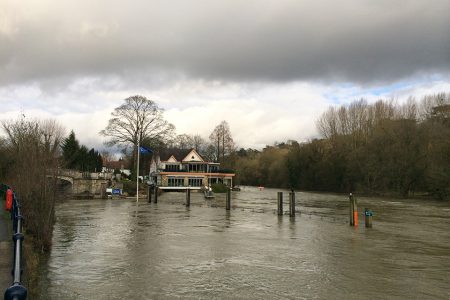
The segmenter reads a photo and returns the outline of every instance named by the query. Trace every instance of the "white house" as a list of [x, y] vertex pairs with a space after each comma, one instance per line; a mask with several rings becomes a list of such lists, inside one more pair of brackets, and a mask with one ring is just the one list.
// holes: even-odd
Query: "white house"
[[150, 168], [150, 182], [157, 185], [160, 189], [184, 189], [188, 187], [200, 189], [203, 186], [208, 186], [217, 183], [222, 183], [230, 187], [233, 187], [233, 178], [235, 175], [233, 171], [220, 169], [220, 163], [209, 162], [205, 161], [201, 155], [194, 149], [185, 151], [175, 150], [171, 152], [160, 153], [153, 156]]

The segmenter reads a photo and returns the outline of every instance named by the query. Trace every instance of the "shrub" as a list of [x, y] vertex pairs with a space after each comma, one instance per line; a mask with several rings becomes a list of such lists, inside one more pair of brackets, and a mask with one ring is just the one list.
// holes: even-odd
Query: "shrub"
[[123, 190], [124, 194], [125, 192], [130, 196], [135, 196], [136, 194], [136, 187], [137, 189], [136, 182], [134, 181], [123, 181]]
[[218, 184], [212, 184], [211, 187], [214, 193], [226, 193], [226, 192], [228, 188], [227, 186], [221, 183], [216, 183]]

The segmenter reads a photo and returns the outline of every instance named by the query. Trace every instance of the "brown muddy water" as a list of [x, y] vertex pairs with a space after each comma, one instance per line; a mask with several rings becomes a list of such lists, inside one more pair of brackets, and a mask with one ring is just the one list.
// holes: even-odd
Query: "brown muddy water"
[[[294, 220], [287, 215], [278, 217], [276, 213], [276, 189], [263, 189], [246, 187], [240, 192], [233, 192], [232, 211], [225, 212], [225, 195], [219, 195], [213, 200], [205, 200], [200, 192], [191, 194], [191, 208], [184, 207], [184, 193], [166, 193], [159, 197], [159, 204], [149, 204], [144, 200], [138, 203], [133, 200], [70, 200], [58, 205], [52, 252], [41, 266], [39, 299], [284, 299], [450, 299], [450, 203], [429, 201], [359, 198], [360, 224], [358, 228], [348, 226], [348, 198], [344, 196], [301, 192], [296, 194], [297, 215]], [[374, 210], [373, 229], [365, 229], [362, 213], [364, 206]], [[284, 211], [288, 211], [286, 192]]]

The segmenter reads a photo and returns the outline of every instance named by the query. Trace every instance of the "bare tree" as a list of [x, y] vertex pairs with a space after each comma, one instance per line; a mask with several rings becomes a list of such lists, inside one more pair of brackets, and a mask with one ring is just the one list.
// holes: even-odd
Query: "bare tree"
[[409, 97], [406, 103], [402, 105], [400, 109], [401, 109], [402, 113], [402, 118], [413, 120], [418, 120], [418, 106], [416, 101], [414, 97]]
[[63, 139], [65, 133], [65, 129], [58, 123], [54, 120], [48, 119], [39, 121], [40, 132], [42, 137], [42, 141], [44, 146], [44, 150], [46, 151], [50, 159], [55, 159], [59, 155], [60, 147], [59, 147]]
[[450, 115], [449, 110], [450, 112], [450, 93], [439, 93], [434, 95], [430, 95], [423, 97], [418, 108], [420, 119], [423, 120], [430, 117], [435, 117], [442, 114], [446, 115]]
[[207, 144], [204, 138], [203, 138], [198, 134], [192, 136], [193, 146], [194, 149], [196, 149], [196, 151], [203, 152], [206, 150]]
[[327, 111], [322, 114], [320, 118], [316, 121], [316, 125], [319, 131], [324, 138], [329, 139], [330, 139], [337, 134], [338, 128], [338, 113], [337, 113], [335, 108], [331, 106], [330, 106]]
[[199, 135], [197, 135], [181, 134], [176, 136], [171, 145], [173, 147], [183, 149], [194, 149], [199, 152], [201, 152], [205, 151], [207, 146], [207, 142]]
[[235, 145], [231, 133], [228, 123], [226, 121], [222, 121], [219, 125], [217, 125], [209, 137], [213, 147], [215, 148], [216, 156], [216, 161], [224, 160], [225, 156], [231, 154], [235, 149]]
[[102, 158], [104, 165], [109, 165], [107, 164], [114, 160], [114, 157], [112, 153], [106, 150], [103, 150], [100, 154]]
[[187, 134], [180, 134], [179, 136], [178, 134], [174, 140], [174, 145], [176, 148], [185, 149], [189, 149], [194, 147], [194, 142], [192, 136], [191, 136]]
[[159, 108], [155, 102], [143, 96], [136, 95], [125, 99], [125, 103], [114, 109], [112, 116], [106, 128], [99, 133], [108, 138], [107, 144], [111, 146], [114, 145], [121, 146], [124, 148], [131, 145], [133, 148], [132, 155], [133, 159], [137, 152], [137, 144], [145, 140], [150, 141], [170, 139], [174, 131], [174, 126], [163, 118], [163, 109]]

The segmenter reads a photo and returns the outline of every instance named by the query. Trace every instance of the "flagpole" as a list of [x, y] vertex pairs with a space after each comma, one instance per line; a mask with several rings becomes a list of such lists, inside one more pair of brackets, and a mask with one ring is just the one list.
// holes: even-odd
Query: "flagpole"
[[138, 196], [139, 188], [139, 169], [140, 151], [140, 140], [138, 136], [137, 156], [137, 168], [136, 173], [137, 177], [136, 184], [137, 182], [136, 197], [136, 202], [140, 201], [139, 200]]

